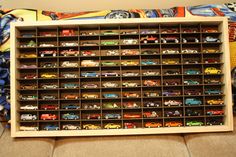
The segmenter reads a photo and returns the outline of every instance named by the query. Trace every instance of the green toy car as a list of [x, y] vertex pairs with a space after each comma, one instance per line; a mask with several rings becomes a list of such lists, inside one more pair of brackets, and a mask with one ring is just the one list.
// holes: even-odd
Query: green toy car
[[103, 106], [103, 108], [110, 109], [121, 108], [115, 103], [104, 103]]
[[105, 61], [103, 63], [102, 61], [102, 66], [117, 66], [119, 64], [115, 62]]
[[188, 126], [201, 126], [205, 123], [198, 121], [189, 121], [185, 124]]
[[101, 45], [118, 45], [120, 43], [117, 41], [103, 41], [102, 40]]

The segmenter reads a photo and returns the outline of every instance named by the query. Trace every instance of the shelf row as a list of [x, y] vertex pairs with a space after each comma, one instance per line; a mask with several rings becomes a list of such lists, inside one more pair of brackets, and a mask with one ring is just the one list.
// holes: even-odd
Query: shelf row
[[21, 30], [21, 32], [18, 38], [20, 37], [24, 38], [39, 37], [51, 37], [58, 36], [62, 37], [75, 36], [101, 36], [128, 35], [139, 35], [160, 34], [180, 34], [178, 33], [187, 34], [193, 34], [197, 33], [210, 34], [220, 33], [219, 29], [218, 31], [218, 26], [214, 25], [215, 26], [199, 25], [194, 25], [189, 28], [189, 26], [185, 25], [177, 25], [173, 26], [161, 25], [155, 24], [157, 25], [146, 25], [148, 26], [140, 25], [135, 25], [131, 27], [129, 26], [120, 25], [109, 27], [98, 25], [90, 28], [86, 28], [82, 26], [67, 28], [63, 28], [57, 27], [44, 29], [36, 27], [24, 30]]
[[211, 116], [207, 117], [189, 117], [185, 119], [181, 117], [164, 118], [156, 119], [141, 119], [131, 120], [127, 119], [121, 120], [98, 120], [90, 121], [86, 120], [76, 121], [62, 121], [58, 122], [58, 121], [53, 122], [48, 121], [40, 122], [20, 122], [20, 125], [19, 130], [24, 131], [29, 131], [48, 130], [46, 131], [53, 130], [82, 130], [80, 129], [86, 130], [107, 129], [118, 129], [147, 128], [171, 127], [179, 127], [183, 126], [187, 127], [194, 126], [204, 126], [219, 125], [223, 125], [224, 123], [224, 116]]

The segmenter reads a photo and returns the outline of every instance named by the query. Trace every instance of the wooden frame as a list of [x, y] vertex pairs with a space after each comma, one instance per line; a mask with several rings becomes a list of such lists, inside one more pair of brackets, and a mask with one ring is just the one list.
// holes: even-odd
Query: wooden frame
[[[229, 51], [228, 30], [228, 23], [227, 18], [221, 17], [216, 17], [212, 18], [208, 17], [195, 17], [193, 18], [171, 18], [149, 19], [131, 19], [109, 20], [94, 20], [89, 21], [85, 20], [77, 21], [61, 21], [39, 22], [21, 22], [11, 23], [11, 91], [11, 137], [37, 137], [60, 136], [98, 136], [121, 135], [129, 135], [152, 134], [158, 134], [181, 133], [211, 132], [233, 131], [232, 101], [231, 84]], [[19, 67], [19, 63], [17, 59], [19, 55], [18, 44], [19, 30], [29, 29], [34, 28], [41, 28], [46, 29], [52, 27], [70, 27], [81, 26], [81, 27], [97, 25], [107, 26], [126, 25], [132, 25], [135, 24], [141, 25], [150, 24], [170, 25], [187, 24], [192, 24], [217, 25], [219, 30], [221, 33], [219, 37], [222, 42], [219, 47], [223, 53], [221, 57], [221, 61], [224, 65], [221, 65], [221, 69], [224, 76], [222, 81], [224, 84], [223, 89], [225, 106], [223, 107], [225, 112], [224, 117], [224, 124], [222, 125], [211, 126], [181, 127], [172, 127], [150, 128], [121, 129], [84, 130], [68, 131], [63, 130], [55, 131], [19, 131], [19, 125], [20, 115], [18, 114], [19, 106], [18, 98], [19, 94], [18, 92], [19, 84], [17, 81], [20, 75], [18, 67]], [[205, 113], [205, 106], [204, 111]]]

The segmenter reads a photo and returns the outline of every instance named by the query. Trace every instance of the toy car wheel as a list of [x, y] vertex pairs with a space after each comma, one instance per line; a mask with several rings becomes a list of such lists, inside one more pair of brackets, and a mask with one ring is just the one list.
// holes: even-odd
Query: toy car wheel
[[44, 54], [42, 52], [41, 57], [44, 57]]
[[149, 42], [146, 40], [144, 40], [145, 45], [147, 43]]
[[155, 43], [158, 43], [158, 40], [155, 40]]
[[68, 130], [68, 127], [64, 127], [65, 130]]
[[109, 117], [107, 116], [105, 116], [105, 119], [109, 119]]
[[68, 99], [66, 96], [65, 99]]
[[87, 130], [89, 130], [89, 127], [87, 126], [84, 128]]
[[87, 116], [87, 119], [90, 119], [90, 116]]
[[121, 119], [121, 116], [116, 117], [119, 119]]

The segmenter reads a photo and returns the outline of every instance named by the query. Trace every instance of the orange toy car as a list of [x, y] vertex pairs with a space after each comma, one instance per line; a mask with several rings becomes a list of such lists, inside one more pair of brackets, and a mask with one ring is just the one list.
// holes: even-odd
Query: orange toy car
[[124, 114], [124, 116], [122, 117], [127, 118], [141, 118], [141, 115], [139, 114]]
[[57, 119], [57, 115], [53, 114], [42, 114], [41, 117], [42, 120], [56, 120]]
[[123, 96], [127, 98], [131, 98], [129, 97], [133, 98], [136, 98], [137, 97], [138, 99], [139, 95], [140, 94], [134, 93], [128, 92], [130, 93], [124, 93]]
[[64, 36], [71, 36], [75, 35], [75, 33], [73, 29], [65, 29], [61, 31], [61, 35]]
[[74, 94], [68, 94], [63, 97], [66, 99], [78, 99], [78, 96]]
[[179, 122], [172, 121], [170, 122], [166, 122], [165, 125], [167, 127], [178, 127], [183, 126], [183, 123]]
[[160, 81], [158, 80], [145, 80], [143, 84], [145, 85], [143, 86], [156, 86], [160, 85]]
[[162, 127], [162, 124], [157, 122], [147, 122], [146, 124], [145, 122], [145, 127], [148, 128], [153, 128]]

